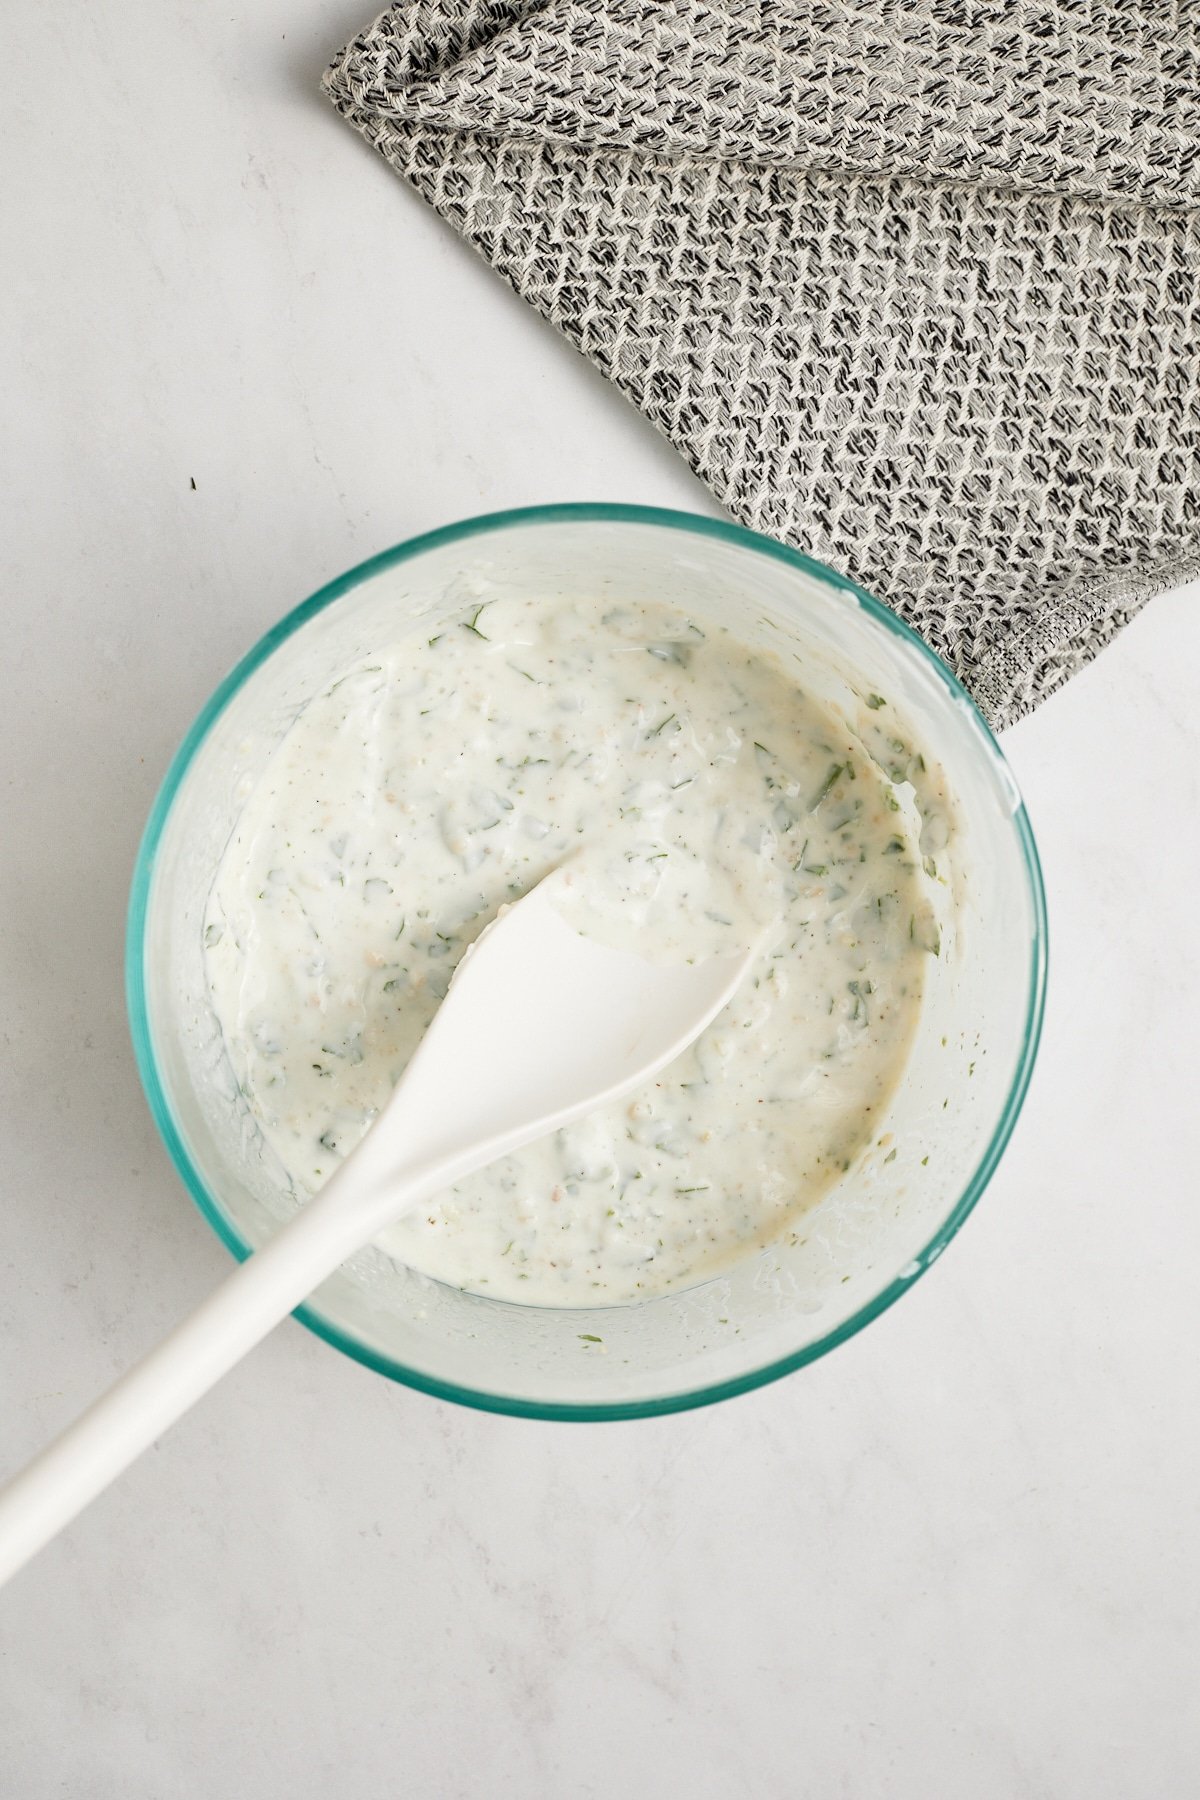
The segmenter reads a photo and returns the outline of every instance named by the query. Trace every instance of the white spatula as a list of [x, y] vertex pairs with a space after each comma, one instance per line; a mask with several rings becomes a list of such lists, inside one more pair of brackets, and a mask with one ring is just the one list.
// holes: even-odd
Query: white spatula
[[310, 1203], [0, 1493], [0, 1583], [18, 1569], [338, 1266], [404, 1212], [469, 1173], [629, 1091], [680, 1053], [730, 999], [754, 953], [687, 964], [659, 964], [579, 935], [552, 904], [553, 875], [492, 921], [467, 953], [431, 1026], [385, 1108], [360, 1144]]

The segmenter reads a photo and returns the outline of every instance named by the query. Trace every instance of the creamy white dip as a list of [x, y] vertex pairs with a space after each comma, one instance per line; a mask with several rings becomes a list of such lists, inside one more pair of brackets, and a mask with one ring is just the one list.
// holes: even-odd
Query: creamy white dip
[[693, 1283], [787, 1232], [879, 1135], [918, 1019], [927, 955], [938, 948], [912, 805], [896, 796], [911, 753], [896, 739], [882, 768], [865, 743], [889, 744], [879, 696], [861, 732], [809, 698], [779, 660], [669, 606], [500, 601], [466, 612], [432, 637], [393, 643], [343, 674], [300, 712], [245, 807], [217, 873], [206, 915], [205, 945], [213, 1002], [245, 1104], [300, 1195], [311, 1194], [364, 1134], [427, 1026], [460, 955], [501, 906], [571, 857], [580, 927], [659, 955], [708, 955], [764, 937], [758, 962], [734, 1001], [689, 1051], [638, 1095], [483, 1171], [391, 1228], [380, 1243], [396, 1260], [453, 1285], [526, 1304], [587, 1305], [622, 1302]]

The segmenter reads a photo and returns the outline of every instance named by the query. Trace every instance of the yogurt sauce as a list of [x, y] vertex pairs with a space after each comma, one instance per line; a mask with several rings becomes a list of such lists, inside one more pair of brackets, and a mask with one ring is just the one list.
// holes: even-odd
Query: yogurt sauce
[[432, 636], [388, 646], [342, 676], [301, 711], [251, 796], [228, 844], [208, 902], [204, 935], [212, 999], [244, 1102], [300, 1197], [315, 1191], [366, 1131], [430, 1021], [458, 959], [499, 908], [570, 858], [579, 927], [658, 955], [726, 953], [765, 933], [758, 961], [732, 1003], [687, 1053], [636, 1096], [493, 1165], [390, 1229], [379, 1242], [394, 1259], [455, 1286], [522, 1303], [594, 1307], [690, 1285], [789, 1231], [878, 1135], [916, 1027], [927, 957], [938, 945], [909, 795], [864, 747], [882, 725], [880, 696], [862, 733], [806, 695], [779, 660], [669, 606], [501, 600], [463, 613]]

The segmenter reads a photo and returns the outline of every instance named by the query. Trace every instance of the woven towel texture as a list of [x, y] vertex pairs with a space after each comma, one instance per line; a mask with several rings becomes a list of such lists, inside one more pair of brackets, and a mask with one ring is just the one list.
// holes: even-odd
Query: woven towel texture
[[1200, 6], [1193, 0], [789, 0], [721, 5], [687, 0], [421, 0], [389, 9], [333, 62], [325, 83], [337, 107], [444, 216], [670, 438], [733, 515], [846, 571], [899, 611], [947, 659], [997, 726], [1019, 717], [1086, 661], [1154, 591], [1200, 573]]

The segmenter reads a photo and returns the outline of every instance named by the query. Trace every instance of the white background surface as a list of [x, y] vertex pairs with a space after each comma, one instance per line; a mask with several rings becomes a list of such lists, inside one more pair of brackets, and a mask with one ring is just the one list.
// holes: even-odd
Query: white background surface
[[[1185, 1796], [1198, 1782], [1198, 1447], [1200, 872], [1200, 589], [1156, 600], [1101, 661], [1005, 739], [1041, 839], [1054, 929], [1050, 1002], [1040, 1069], [1012, 1147], [982, 1206], [938, 1267], [867, 1333], [793, 1379], [720, 1408], [648, 1424], [552, 1427], [469, 1414], [387, 1384], [289, 1324], [0, 1597], [0, 1794], [3, 1800], [442, 1797], [1066, 1797]], [[596, 497], [711, 509], [672, 451], [415, 200], [314, 92], [322, 62], [370, 13], [370, 2], [125, 0], [116, 8], [11, 7], [5, 17], [2, 562], [5, 682], [0, 710], [3, 1198], [0, 1204], [0, 1457], [17, 1464], [223, 1275], [228, 1259], [185, 1197], [153, 1132], [134, 1072], [122, 1004], [122, 914], [136, 838], [170, 752], [220, 675], [277, 615], [336, 572], [410, 533], [493, 506]]]

